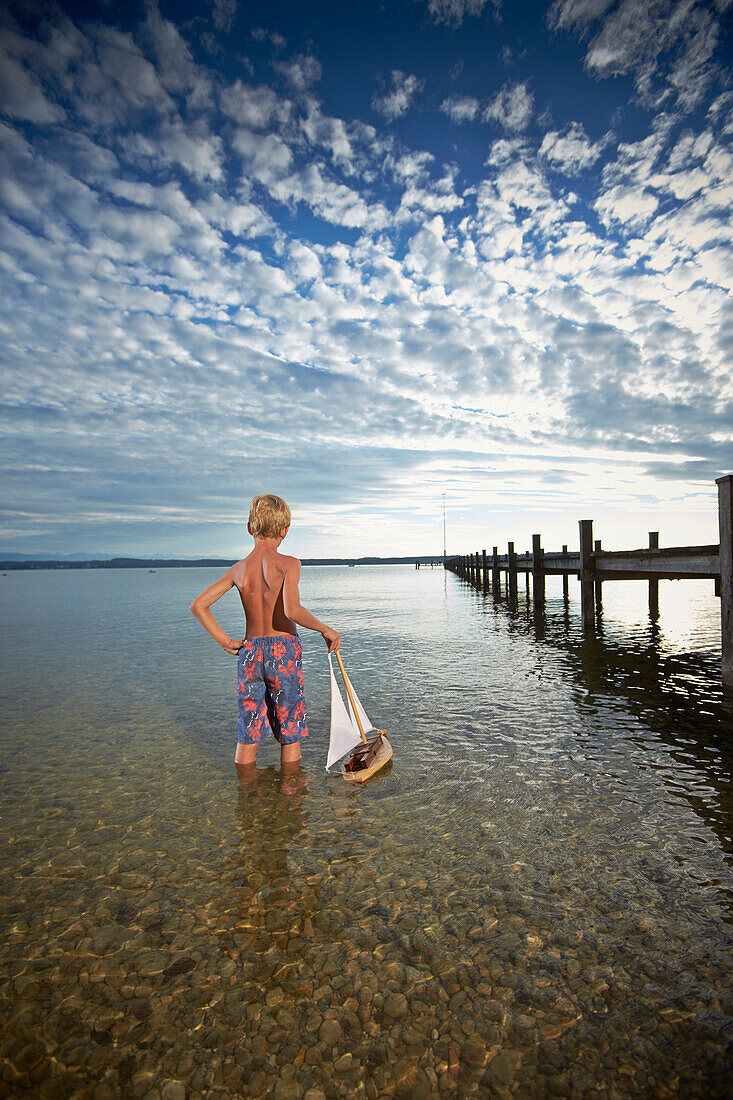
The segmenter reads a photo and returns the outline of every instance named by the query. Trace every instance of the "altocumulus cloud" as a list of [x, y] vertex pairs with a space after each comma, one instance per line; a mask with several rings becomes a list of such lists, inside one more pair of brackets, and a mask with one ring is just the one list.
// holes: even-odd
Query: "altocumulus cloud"
[[[731, 469], [733, 306], [731, 233], [733, 98], [727, 66], [729, 3], [572, 0], [528, 6], [522, 18], [523, 54], [509, 7], [480, 0], [414, 0], [381, 13], [358, 0], [335, 28], [301, 23], [274, 4], [264, 28], [231, 0], [203, 1], [195, 17], [165, 18], [155, 5], [118, 21], [111, 7], [86, 23], [57, 8], [41, 22], [24, 4], [11, 7], [0, 27], [0, 144], [4, 469], [3, 549], [7, 552], [237, 553], [248, 496], [269, 487], [291, 499], [300, 530], [293, 548], [311, 554], [437, 550], [441, 493], [468, 539], [522, 536], [543, 514], [546, 537], [569, 537], [567, 522], [592, 505], [645, 524], [650, 500], [713, 539], [711, 478]], [[564, 95], [556, 95], [550, 52], [559, 41], [576, 60]], [[492, 64], [469, 64], [479, 34]]]

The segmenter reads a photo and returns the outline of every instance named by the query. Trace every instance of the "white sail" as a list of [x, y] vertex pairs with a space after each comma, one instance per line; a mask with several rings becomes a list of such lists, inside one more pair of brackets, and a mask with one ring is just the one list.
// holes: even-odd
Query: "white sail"
[[[348, 676], [344, 673], [344, 679], [347, 684], [356, 706], [356, 710], [362, 726], [363, 732], [366, 734], [375, 728], [368, 717]], [[352, 725], [358, 729], [358, 724], [355, 718], [350, 699], [347, 692], [347, 703], [349, 715]]]
[[334, 673], [331, 653], [328, 654], [330, 671], [331, 691], [331, 717], [329, 750], [327, 759], [326, 770], [362, 741], [356, 724], [349, 715], [338, 687]]

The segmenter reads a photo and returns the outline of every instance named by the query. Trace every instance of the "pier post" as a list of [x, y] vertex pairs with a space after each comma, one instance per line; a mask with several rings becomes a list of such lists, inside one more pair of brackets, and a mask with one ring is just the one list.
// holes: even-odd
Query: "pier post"
[[513, 541], [508, 543], [507, 571], [508, 587], [508, 594], [511, 599], [516, 599], [517, 593], [517, 580], [516, 555]]
[[481, 569], [481, 553], [477, 549], [476, 556], [476, 579], [477, 587], [481, 587], [483, 580]]
[[[596, 610], [600, 611], [602, 607], [602, 583], [598, 578], [595, 582], [595, 594]], [[602, 548], [602, 544], [601, 540], [594, 540], [594, 553], [600, 553]]]
[[[652, 620], [656, 621], [659, 616], [659, 584], [658, 580], [650, 580], [648, 583], [649, 597], [649, 613]], [[649, 549], [659, 549], [659, 531], [649, 532]]]
[[477, 581], [477, 572], [476, 570], [477, 566], [476, 555], [472, 553], [470, 556], [471, 560], [471, 580], [473, 585], [475, 586]]
[[495, 595], [500, 595], [500, 574], [498, 556], [498, 547], [494, 545], [492, 555], [492, 589]]
[[580, 548], [580, 565], [581, 613], [583, 630], [593, 630], [595, 617], [594, 602], [594, 587], [592, 575], [592, 553], [591, 549], [593, 542], [592, 536], [593, 520], [579, 520]]
[[544, 552], [541, 546], [541, 534], [532, 534], [532, 561], [533, 583], [533, 597], [535, 601], [542, 603], [545, 599], [545, 582], [544, 559]]
[[486, 549], [482, 549], [482, 572], [483, 590], [485, 593], [488, 589], [487, 560], [487, 556]]
[[473, 554], [469, 552], [468, 559], [468, 577], [469, 583], [474, 584], [474, 569]]
[[[564, 602], [567, 603], [569, 598], [569, 591], [568, 574], [564, 572], [562, 576], [563, 598]], [[562, 549], [563, 554], [567, 554], [568, 550], [567, 544], [563, 544]]]
[[722, 678], [725, 685], [733, 687], [733, 474], [715, 480], [718, 487], [720, 550], [719, 551], [720, 569], [721, 627], [721, 639], [722, 657], [721, 664]]

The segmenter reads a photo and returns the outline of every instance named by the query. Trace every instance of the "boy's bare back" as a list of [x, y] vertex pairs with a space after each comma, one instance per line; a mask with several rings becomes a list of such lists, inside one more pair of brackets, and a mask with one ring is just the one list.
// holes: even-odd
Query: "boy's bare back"
[[288, 505], [280, 497], [267, 494], [253, 498], [247, 528], [255, 541], [255, 546], [249, 555], [234, 565], [217, 581], [210, 585], [194, 599], [189, 608], [209, 633], [227, 653], [238, 655], [244, 640], [231, 639], [216, 621], [209, 608], [234, 586], [239, 592], [246, 618], [246, 639], [263, 638], [284, 635], [297, 637], [297, 626], [320, 632], [331, 652], [339, 648], [340, 635], [315, 617], [300, 603], [299, 584], [301, 565], [297, 558], [280, 554], [277, 549], [288, 532], [291, 514]]
[[282, 554], [268, 547], [257, 545], [253, 551], [229, 570], [225, 576], [230, 578], [239, 592], [246, 618], [246, 638], [262, 637], [280, 634], [297, 635], [297, 624], [285, 614], [284, 593], [286, 582], [297, 586], [300, 569], [300, 563], [296, 558]]

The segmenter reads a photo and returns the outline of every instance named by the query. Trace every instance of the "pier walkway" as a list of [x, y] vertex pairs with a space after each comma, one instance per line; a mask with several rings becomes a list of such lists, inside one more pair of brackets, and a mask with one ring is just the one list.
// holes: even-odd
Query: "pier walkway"
[[712, 579], [721, 602], [721, 667], [723, 682], [733, 687], [733, 473], [717, 479], [720, 543], [708, 545], [659, 548], [659, 532], [649, 532], [649, 547], [634, 550], [604, 551], [600, 540], [593, 540], [593, 520], [579, 520], [579, 550], [570, 552], [566, 543], [558, 553], [543, 550], [541, 534], [533, 534], [531, 551], [516, 553], [514, 542], [509, 542], [506, 553], [500, 555], [496, 545], [488, 555], [486, 549], [445, 558], [444, 567], [472, 584], [500, 592], [503, 573], [507, 592], [511, 596], [516, 594], [519, 575], [524, 574], [528, 593], [531, 575], [533, 600], [539, 604], [545, 600], [545, 577], [556, 575], [563, 577], [563, 595], [568, 596], [568, 576], [575, 575], [580, 580], [581, 614], [584, 629], [590, 631], [595, 629], [596, 609], [602, 598], [602, 584], [607, 581], [636, 579], [648, 581], [649, 607], [652, 617], [658, 617], [658, 584], [660, 580]]

